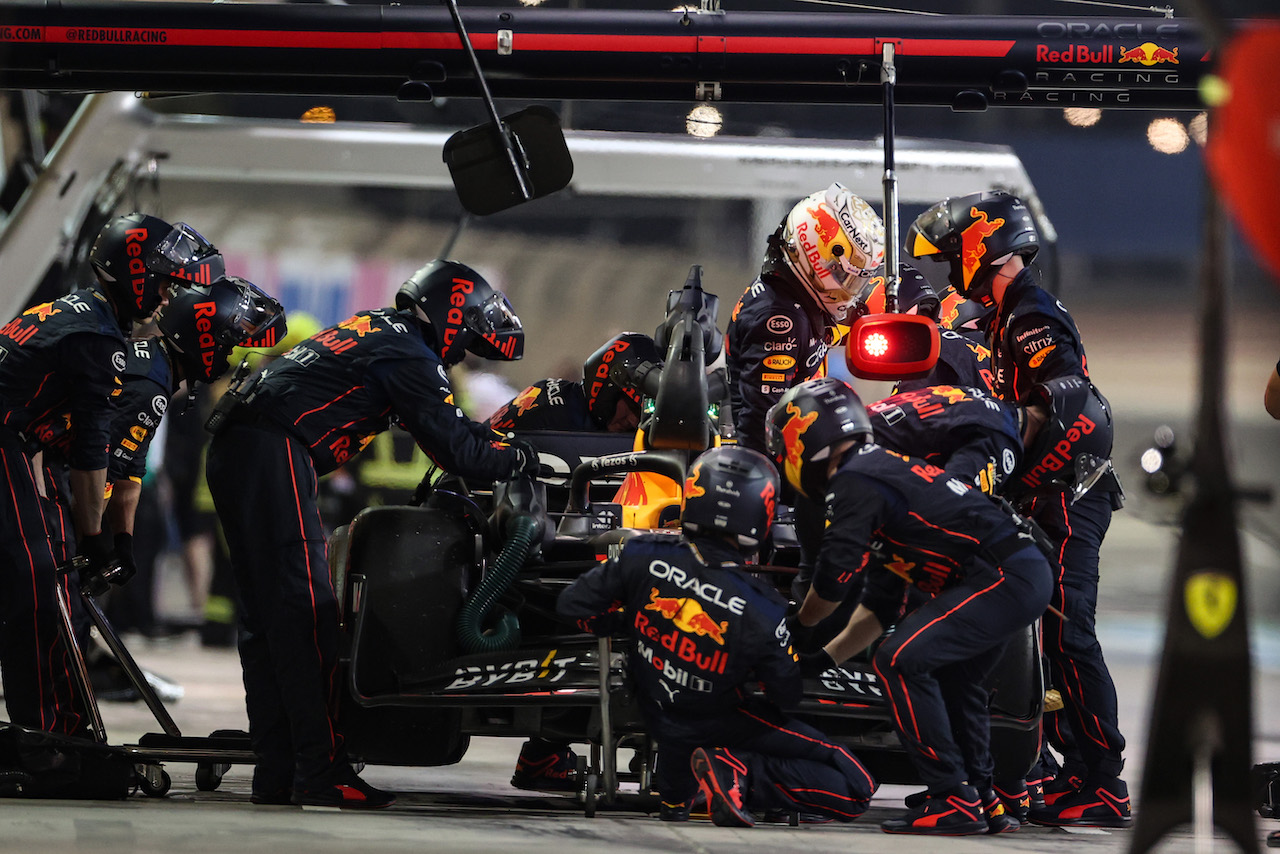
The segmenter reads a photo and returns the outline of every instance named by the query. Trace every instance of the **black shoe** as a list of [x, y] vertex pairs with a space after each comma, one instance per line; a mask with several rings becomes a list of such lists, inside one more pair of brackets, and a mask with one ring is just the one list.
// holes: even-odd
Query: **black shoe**
[[986, 817], [987, 829], [987, 834], [996, 834], [1014, 832], [1020, 829], [1022, 822], [1008, 811], [1002, 799], [994, 789], [987, 789], [981, 796], [983, 808]]
[[257, 805], [293, 805], [293, 789], [288, 787], [270, 790], [253, 789], [250, 796], [250, 803]]
[[576, 792], [579, 787], [577, 776], [577, 756], [568, 746], [530, 740], [523, 744], [517, 761], [517, 765], [510, 782], [513, 787], [526, 790], [558, 792]]
[[1044, 808], [1031, 810], [1028, 818], [1032, 823], [1051, 826], [1122, 828], [1132, 825], [1131, 807], [1126, 784], [1118, 778], [1092, 778], [1085, 781], [1077, 791], [1062, 795]]
[[966, 783], [950, 789], [932, 794], [921, 804], [897, 818], [882, 822], [881, 828], [885, 833], [932, 835], [968, 835], [987, 834], [989, 829], [979, 795], [975, 788]]
[[1032, 796], [1026, 780], [1017, 780], [993, 784], [993, 789], [1007, 813], [1020, 822], [1025, 822], [1032, 807]]
[[660, 804], [659, 816], [660, 820], [667, 822], [681, 822], [688, 821], [690, 817], [692, 803], [688, 801], [684, 802], [670, 803], [662, 800]]
[[707, 799], [712, 821], [718, 826], [741, 827], [752, 827], [756, 823], [753, 817], [746, 809], [748, 786], [747, 770], [744, 764], [723, 748], [715, 748], [710, 751], [698, 747], [691, 755], [691, 769]]
[[322, 806], [349, 809], [379, 809], [388, 807], [394, 804], [397, 798], [392, 794], [378, 789], [365, 782], [353, 770], [339, 775], [337, 781], [318, 783], [294, 788], [291, 800], [293, 804], [303, 806]]
[[1060, 773], [1057, 777], [1045, 780], [1043, 784], [1042, 795], [1045, 807], [1052, 806], [1060, 799], [1068, 795], [1072, 795], [1079, 791], [1083, 783], [1083, 779], [1079, 776]]

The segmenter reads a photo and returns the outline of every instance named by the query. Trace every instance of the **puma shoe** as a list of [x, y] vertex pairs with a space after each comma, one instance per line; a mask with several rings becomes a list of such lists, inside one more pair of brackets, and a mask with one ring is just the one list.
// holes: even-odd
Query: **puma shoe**
[[1032, 796], [1027, 782], [1023, 780], [995, 783], [992, 789], [1008, 814], [1020, 822], [1025, 822], [1032, 807]]
[[989, 789], [982, 793], [981, 799], [986, 819], [988, 834], [995, 834], [1013, 832], [1019, 830], [1022, 822], [1008, 810], [1002, 798], [995, 789]]
[[558, 792], [575, 792], [579, 787], [577, 776], [577, 756], [568, 746], [547, 742], [530, 740], [523, 744], [517, 761], [517, 765], [510, 782], [513, 787], [526, 790]]
[[363, 780], [353, 771], [347, 769], [334, 775], [334, 779], [322, 781], [304, 786], [295, 787], [292, 794], [292, 803], [301, 806], [322, 806], [349, 809], [380, 809], [388, 807], [395, 803], [395, 796], [374, 787]]
[[1082, 777], [1076, 775], [1063, 772], [1056, 777], [1045, 781], [1043, 787], [1043, 800], [1045, 806], [1051, 806], [1064, 796], [1076, 793], [1083, 783]]
[[1130, 826], [1132, 822], [1131, 807], [1126, 784], [1118, 778], [1092, 778], [1085, 781], [1077, 791], [1062, 794], [1052, 803], [1030, 812], [1029, 819], [1033, 824], [1058, 826], [1120, 828]]
[[930, 794], [924, 801], [897, 818], [884, 821], [880, 826], [885, 833], [932, 835], [975, 835], [988, 833], [989, 828], [978, 792], [972, 785], [961, 784], [950, 789]]
[[753, 827], [756, 819], [747, 811], [748, 778], [746, 766], [728, 751], [722, 748], [707, 749], [699, 748], [693, 751], [691, 758], [691, 768], [701, 790], [706, 796], [712, 821], [718, 826], [739, 827]]

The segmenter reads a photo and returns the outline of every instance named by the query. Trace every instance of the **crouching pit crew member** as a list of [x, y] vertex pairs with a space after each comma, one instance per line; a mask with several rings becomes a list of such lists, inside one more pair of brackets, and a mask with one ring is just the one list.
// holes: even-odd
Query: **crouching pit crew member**
[[317, 505], [317, 478], [341, 465], [394, 422], [406, 429], [437, 465], [458, 475], [492, 481], [536, 470], [537, 458], [528, 448], [497, 443], [492, 433], [469, 419], [455, 406], [446, 370], [468, 351], [487, 358], [513, 360], [523, 356], [523, 328], [505, 298], [469, 267], [437, 259], [416, 272], [396, 293], [396, 308], [366, 310], [303, 341], [246, 382], [208, 449], [207, 478], [233, 563], [243, 611], [240, 646], [251, 740], [256, 759], [251, 801], [369, 809], [390, 806], [395, 797], [366, 783], [351, 768], [335, 713], [340, 687], [335, 681], [340, 623], [327, 564], [327, 541]]
[[[769, 411], [769, 448], [784, 460], [786, 476], [798, 491], [825, 502], [827, 526], [810, 590], [792, 622], [800, 637], [852, 594], [860, 597], [846, 628], [805, 666], [817, 673], [869, 646], [891, 625], [896, 629], [877, 649], [872, 660], [892, 706], [895, 728], [928, 794], [904, 814], [881, 825], [889, 833], [964, 835], [1016, 830], [1019, 822], [1006, 815], [993, 789], [986, 690], [981, 683], [1011, 635], [1040, 617], [1049, 601], [1051, 578], [1048, 562], [1017, 518], [980, 492], [923, 460], [890, 451], [874, 443], [868, 415], [855, 391], [835, 378], [822, 378], [793, 388]], [[930, 596], [900, 620], [909, 585]]]
[[[661, 818], [673, 821], [686, 820], [694, 794], [700, 789], [707, 795], [710, 814], [717, 826], [751, 827], [757, 811], [790, 810], [849, 822], [863, 813], [877, 785], [855, 756], [820, 732], [781, 711], [799, 702], [802, 679], [784, 620], [786, 602], [744, 565], [767, 533], [773, 517], [779, 481], [773, 466], [759, 452], [728, 446], [705, 452], [692, 464], [684, 488], [683, 538], [648, 533], [628, 540], [620, 555], [580, 576], [561, 593], [556, 610], [585, 629], [606, 635], [623, 626], [634, 642], [630, 660], [646, 725], [659, 746], [654, 782], [662, 800]], [[764, 686], [763, 698], [747, 689], [756, 680]]]

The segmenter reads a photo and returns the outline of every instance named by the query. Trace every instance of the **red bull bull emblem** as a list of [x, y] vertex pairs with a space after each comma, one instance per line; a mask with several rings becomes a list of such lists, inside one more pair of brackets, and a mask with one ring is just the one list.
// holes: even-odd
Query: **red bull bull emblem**
[[819, 238], [823, 244], [829, 245], [836, 241], [841, 232], [840, 225], [828, 211], [825, 205], [820, 204], [808, 211], [815, 221], [815, 228]]
[[717, 644], [723, 646], [725, 642], [725, 634], [729, 625], [727, 621], [718, 622], [711, 618], [696, 599], [687, 597], [660, 597], [658, 588], [651, 588], [650, 603], [645, 605], [645, 611], [656, 611], [672, 622], [675, 627], [683, 632], [703, 637], [709, 637]]
[[933, 388], [934, 393], [944, 398], [951, 404], [957, 404], [970, 399], [963, 389], [950, 386], [937, 386]]
[[702, 472], [702, 466], [700, 465], [694, 467], [690, 477], [687, 477], [684, 488], [684, 495], [686, 500], [691, 497], [699, 497], [706, 494], [705, 489], [697, 484], [697, 482]]
[[1167, 49], [1150, 42], [1146, 42], [1133, 48], [1120, 47], [1119, 63], [1132, 62], [1148, 67], [1165, 63], [1179, 64], [1178, 55], [1179, 48]]
[[979, 270], [987, 251], [985, 239], [998, 231], [1005, 223], [1004, 217], [989, 222], [987, 212], [971, 207], [969, 215], [975, 219], [962, 233], [962, 261], [965, 285], [971, 283]]
[[48, 319], [48, 317], [54, 314], [60, 313], [61, 310], [53, 307], [53, 303], [50, 302], [35, 306], [23, 312], [23, 315], [36, 315], [38, 321], [42, 322]]
[[362, 338], [367, 334], [378, 331], [372, 327], [369, 315], [356, 315], [339, 324], [339, 328], [346, 330], [355, 332], [358, 337]]
[[781, 430], [785, 451], [785, 469], [788, 480], [794, 483], [799, 482], [804, 446], [801, 436], [818, 417], [817, 411], [803, 416], [799, 409], [792, 403], [787, 403], [786, 412], [790, 417]]
[[516, 408], [518, 415], [522, 415], [534, 406], [537, 399], [540, 394], [541, 390], [535, 386], [530, 386], [523, 391], [512, 401], [512, 405]]

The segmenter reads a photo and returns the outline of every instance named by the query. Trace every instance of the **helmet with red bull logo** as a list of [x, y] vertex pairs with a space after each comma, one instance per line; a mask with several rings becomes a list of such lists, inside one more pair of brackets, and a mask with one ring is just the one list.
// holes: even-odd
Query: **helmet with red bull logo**
[[[913, 266], [903, 263], [900, 267], [900, 278], [897, 299], [898, 313], [925, 315], [936, 321], [939, 319], [940, 299], [930, 282]], [[881, 271], [864, 285], [857, 299], [864, 310], [863, 314], [884, 314], [886, 302], [886, 277]]]
[[[1047, 418], [1029, 438], [1022, 464], [1008, 480], [1003, 492], [1009, 500], [1018, 503], [1030, 498], [1067, 492], [1069, 501], [1076, 500], [1096, 484], [1101, 477], [1111, 471], [1110, 459], [1113, 439], [1113, 425], [1110, 405], [1088, 379], [1078, 376], [1065, 376], [1035, 386], [1030, 399], [1024, 402], [1031, 411], [1025, 417], [1033, 421], [1047, 413]], [[1040, 413], [1033, 412], [1038, 405]]]
[[684, 507], [681, 518], [682, 527], [686, 534], [721, 534], [734, 538], [743, 551], [754, 551], [769, 532], [775, 513], [780, 484], [778, 472], [763, 454], [747, 448], [735, 446], [723, 446], [708, 450], [698, 456], [690, 467], [684, 486]]
[[473, 269], [454, 261], [434, 260], [414, 273], [400, 288], [395, 299], [397, 309], [410, 311], [430, 328], [432, 338], [427, 339], [446, 365], [457, 364], [469, 352], [487, 359], [510, 361], [518, 360], [523, 357], [524, 333], [522, 325], [505, 295], [495, 289]]
[[813, 193], [794, 206], [784, 222], [778, 244], [784, 263], [816, 301], [820, 309], [834, 322], [845, 321], [849, 311], [863, 285], [874, 276], [884, 257], [884, 224], [870, 205], [839, 183], [833, 183], [825, 190]]
[[591, 419], [603, 431], [614, 421], [620, 403], [624, 403], [638, 418], [644, 395], [632, 377], [632, 370], [645, 362], [660, 366], [663, 360], [652, 338], [641, 333], [624, 332], [612, 337], [586, 359], [583, 365], [583, 389]]
[[287, 334], [284, 311], [280, 303], [246, 280], [236, 277], [221, 277], [208, 285], [183, 289], [157, 315], [156, 324], [189, 382], [214, 382], [228, 369], [230, 352], [237, 346], [272, 346]]
[[136, 212], [112, 219], [98, 234], [89, 254], [90, 265], [115, 306], [117, 316], [124, 321], [142, 319], [152, 315], [173, 288], [189, 285], [208, 285], [225, 274], [223, 258], [216, 248], [185, 223], [170, 224], [159, 218]]
[[845, 382], [833, 377], [824, 377], [804, 382], [791, 388], [770, 409], [766, 418], [766, 449], [781, 462], [783, 473], [790, 484], [802, 494], [814, 500], [821, 500], [827, 481], [826, 472], [833, 446], [845, 440], [854, 440], [859, 443], [874, 441], [873, 430], [866, 410], [857, 393]]
[[959, 332], [976, 332], [984, 334], [994, 311], [994, 307], [987, 307], [977, 300], [966, 299], [958, 294], [953, 287], [947, 286], [940, 295], [939, 322], [944, 328]]
[[1030, 264], [1039, 248], [1039, 235], [1029, 210], [1021, 199], [1005, 191], [976, 193], [942, 200], [918, 216], [906, 232], [906, 250], [914, 258], [928, 258], [949, 263], [948, 281], [962, 297], [973, 299], [989, 294], [989, 287], [996, 271], [1017, 254]]

